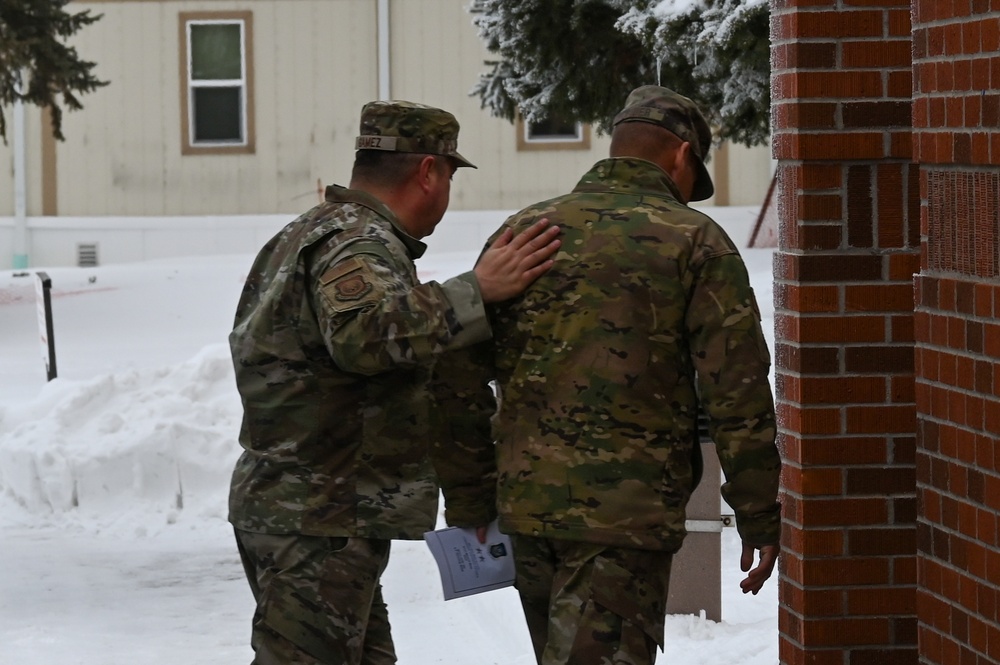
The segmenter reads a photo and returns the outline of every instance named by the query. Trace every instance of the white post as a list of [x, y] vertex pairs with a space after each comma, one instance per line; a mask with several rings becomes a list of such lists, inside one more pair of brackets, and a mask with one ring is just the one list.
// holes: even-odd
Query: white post
[[20, 99], [16, 99], [13, 104], [12, 119], [12, 125], [14, 160], [13, 166], [14, 184], [14, 213], [13, 264], [14, 269], [23, 269], [28, 267], [28, 242], [26, 206], [26, 163], [25, 150], [26, 136], [24, 104]]
[[[722, 620], [722, 528], [735, 524], [732, 516], [721, 514], [721, 468], [715, 446], [707, 432], [707, 419], [699, 414], [699, 443], [703, 465], [703, 475], [687, 506], [686, 536], [682, 548], [673, 556], [666, 613], [700, 615], [703, 611], [707, 619], [718, 622]], [[736, 562], [726, 561], [725, 566], [733, 566]]]
[[389, 0], [378, 0], [377, 11], [377, 37], [378, 59], [378, 99], [383, 100], [389, 100], [391, 95], [390, 74], [390, 52], [391, 48], [390, 31]]

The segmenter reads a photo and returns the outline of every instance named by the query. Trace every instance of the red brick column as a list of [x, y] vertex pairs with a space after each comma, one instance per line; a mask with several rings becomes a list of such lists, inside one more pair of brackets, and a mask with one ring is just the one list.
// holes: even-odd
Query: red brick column
[[918, 418], [917, 484], [921, 512], [918, 521], [918, 632], [922, 664], [1000, 663], [1000, 552], [998, 548], [1000, 501], [1000, 295], [1000, 52], [1000, 1], [980, 0], [958, 2], [914, 0], [914, 156], [921, 165], [922, 229], [923, 251], [916, 292], [917, 392]]
[[917, 167], [911, 163], [911, 44], [909, 0], [772, 0], [773, 153], [779, 161], [779, 248], [775, 260], [776, 390], [779, 413], [779, 442], [786, 463], [783, 484], [783, 553], [780, 565], [780, 662], [797, 665], [890, 665], [916, 663], [915, 428], [913, 324], [913, 276], [919, 266], [919, 183]]

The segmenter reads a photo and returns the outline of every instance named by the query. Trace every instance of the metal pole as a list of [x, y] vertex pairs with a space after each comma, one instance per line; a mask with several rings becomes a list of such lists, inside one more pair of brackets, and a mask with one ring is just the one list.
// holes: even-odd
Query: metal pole
[[14, 161], [13, 165], [14, 177], [14, 226], [13, 249], [13, 269], [19, 269], [28, 268], [28, 244], [26, 204], [26, 160], [25, 151], [26, 135], [24, 103], [17, 97], [13, 103], [12, 120]]
[[391, 83], [390, 79], [391, 71], [390, 55], [391, 51], [390, 29], [389, 0], [378, 0], [377, 9], [377, 37], [378, 59], [378, 97], [381, 101], [390, 99], [391, 91]]

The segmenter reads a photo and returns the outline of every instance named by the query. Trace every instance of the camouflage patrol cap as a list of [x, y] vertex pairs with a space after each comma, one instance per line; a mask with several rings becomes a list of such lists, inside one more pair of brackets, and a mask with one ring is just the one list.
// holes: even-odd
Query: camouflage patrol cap
[[380, 150], [449, 156], [458, 166], [477, 168], [457, 152], [457, 141], [460, 125], [452, 114], [440, 109], [411, 102], [395, 101], [375, 101], [365, 104], [361, 111], [360, 134], [356, 140], [356, 150]]
[[613, 127], [625, 122], [647, 122], [663, 127], [691, 145], [695, 157], [697, 174], [691, 198], [692, 202], [710, 198], [714, 192], [714, 186], [710, 174], [705, 166], [711, 145], [712, 136], [710, 127], [697, 105], [690, 99], [664, 87], [653, 85], [647, 85], [634, 89], [627, 98], [624, 108], [614, 118]]

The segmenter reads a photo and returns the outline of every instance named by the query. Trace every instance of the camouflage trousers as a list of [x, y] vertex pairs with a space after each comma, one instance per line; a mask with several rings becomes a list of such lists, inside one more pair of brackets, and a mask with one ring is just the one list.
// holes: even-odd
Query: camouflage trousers
[[340, 537], [319, 537], [253, 533], [236, 529], [236, 540], [247, 577], [257, 605], [253, 620], [251, 643], [255, 653], [253, 665], [390, 665], [396, 663], [387, 610], [382, 597], [380, 578], [388, 562], [390, 541]]
[[663, 649], [665, 612], [672, 555], [664, 552], [613, 548], [588, 543], [515, 535], [512, 539], [515, 554], [516, 582], [538, 665], [653, 665], [657, 646]]

